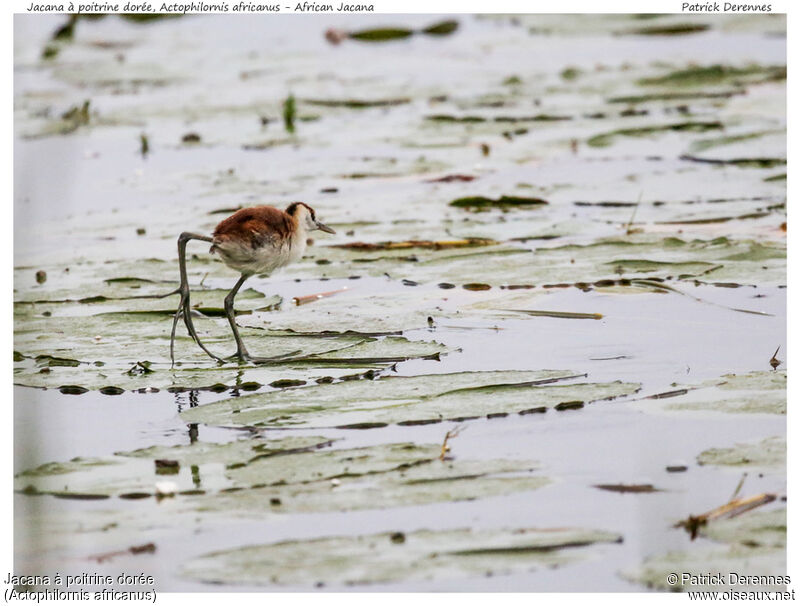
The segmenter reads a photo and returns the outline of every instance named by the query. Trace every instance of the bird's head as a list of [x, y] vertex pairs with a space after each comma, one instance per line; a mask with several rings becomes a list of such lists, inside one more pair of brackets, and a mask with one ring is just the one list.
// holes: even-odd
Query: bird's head
[[302, 202], [294, 202], [287, 207], [286, 211], [296, 222], [298, 228], [303, 229], [308, 232], [318, 229], [328, 233], [335, 234], [334, 230], [316, 219], [315, 211], [309, 206]]

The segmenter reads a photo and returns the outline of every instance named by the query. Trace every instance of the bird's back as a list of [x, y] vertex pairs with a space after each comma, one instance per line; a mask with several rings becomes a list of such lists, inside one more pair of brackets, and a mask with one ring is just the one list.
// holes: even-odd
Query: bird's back
[[295, 237], [297, 231], [292, 217], [282, 210], [269, 206], [260, 206], [241, 209], [219, 223], [214, 230], [211, 251], [219, 254], [227, 266], [248, 274], [269, 273], [293, 260], [297, 252], [301, 255], [303, 251], [295, 250], [299, 245]]

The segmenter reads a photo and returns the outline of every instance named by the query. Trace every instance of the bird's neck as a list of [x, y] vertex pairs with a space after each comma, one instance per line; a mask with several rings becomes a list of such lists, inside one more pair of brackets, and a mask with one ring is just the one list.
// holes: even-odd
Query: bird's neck
[[298, 220], [298, 218], [293, 217], [295, 224], [295, 228], [292, 233], [292, 241], [291, 246], [293, 249], [297, 249], [304, 251], [306, 247], [306, 243], [308, 239], [309, 229], [308, 229], [304, 220]]

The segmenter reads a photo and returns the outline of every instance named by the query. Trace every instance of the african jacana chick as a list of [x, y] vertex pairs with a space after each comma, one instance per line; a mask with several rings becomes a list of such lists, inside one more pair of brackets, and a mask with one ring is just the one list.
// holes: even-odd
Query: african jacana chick
[[273, 360], [277, 358], [257, 358], [249, 354], [239, 334], [235, 319], [234, 300], [243, 283], [254, 274], [268, 274], [300, 259], [305, 251], [310, 231], [320, 230], [333, 234], [334, 230], [317, 220], [315, 211], [304, 202], [294, 202], [283, 211], [270, 206], [263, 206], [241, 209], [218, 224], [211, 237], [185, 232], [178, 237], [178, 251], [181, 283], [178, 291], [181, 297], [179, 307], [174, 317], [171, 338], [170, 353], [174, 364], [174, 339], [178, 319], [182, 316], [191, 337], [208, 355], [221, 363], [225, 360], [211, 352], [202, 344], [194, 328], [191, 316], [190, 299], [185, 260], [185, 251], [187, 242], [194, 239], [213, 243], [209, 252], [218, 254], [227, 266], [240, 272], [241, 276], [224, 300], [225, 311], [238, 348], [232, 357], [256, 362]]

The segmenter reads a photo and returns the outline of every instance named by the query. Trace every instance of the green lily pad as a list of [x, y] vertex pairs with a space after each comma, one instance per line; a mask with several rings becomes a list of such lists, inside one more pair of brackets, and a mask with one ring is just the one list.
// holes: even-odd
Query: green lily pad
[[494, 530], [462, 529], [449, 530], [423, 530], [405, 533], [400, 532], [350, 537], [336, 537], [250, 546], [207, 554], [185, 564], [182, 572], [184, 576], [205, 582], [309, 586], [347, 586], [397, 582], [403, 580], [425, 580], [507, 574], [545, 567], [561, 566], [596, 553], [590, 547], [597, 544], [622, 542], [621, 536], [608, 532], [570, 528], [546, 529], [523, 528]]
[[701, 152], [710, 149], [724, 148], [728, 149], [732, 148], [736, 149], [746, 147], [750, 154], [753, 155], [753, 142], [755, 141], [755, 147], [760, 150], [764, 142], [769, 142], [772, 140], [783, 142], [783, 149], [785, 149], [785, 131], [775, 130], [764, 130], [733, 135], [729, 135], [695, 141], [691, 146], [692, 152]]
[[664, 125], [620, 129], [592, 136], [587, 141], [588, 145], [594, 147], [606, 147], [610, 145], [619, 137], [642, 137], [665, 132], [705, 132], [711, 130], [719, 130], [723, 129], [723, 123], [716, 121], [711, 122], [686, 122]]
[[414, 34], [414, 30], [403, 28], [376, 28], [374, 29], [361, 30], [347, 33], [348, 37], [355, 40], [371, 42], [381, 42], [407, 38]]
[[222, 464], [229, 467], [247, 464], [257, 459], [280, 455], [282, 456], [324, 448], [331, 445], [334, 441], [322, 437], [314, 436], [285, 436], [266, 440], [242, 439], [223, 444], [207, 442], [197, 442], [191, 445], [167, 447], [163, 446], [153, 446], [132, 451], [117, 453], [117, 456], [138, 458], [152, 460], [163, 459], [174, 460], [184, 466], [214, 464]]
[[[471, 460], [462, 458], [441, 460], [441, 445], [400, 443], [348, 449], [330, 449], [331, 440], [312, 436], [291, 436], [275, 440], [247, 439], [225, 444], [199, 443], [186, 446], [148, 448], [98, 459], [78, 459], [65, 463], [48, 463], [15, 476], [16, 491], [29, 495], [50, 494], [63, 498], [148, 498], [166, 490], [159, 483], [170, 482], [170, 493], [179, 501], [178, 513], [188, 511], [248, 515], [269, 511], [289, 513], [389, 508], [404, 505], [466, 500], [538, 489], [550, 482], [545, 476], [533, 475], [538, 464], [523, 460]], [[157, 461], [168, 461], [175, 472], [168, 475], [160, 473]]]
[[745, 94], [740, 88], [727, 91], [689, 91], [673, 92], [653, 93], [638, 95], [628, 95], [610, 98], [606, 101], [612, 103], [632, 104], [667, 101], [687, 101], [709, 99], [726, 99], [738, 94]]
[[633, 29], [621, 33], [627, 35], [656, 36], [670, 36], [692, 34], [707, 31], [712, 26], [704, 23], [677, 23], [679, 24], [662, 25], [658, 25]]
[[[623, 571], [622, 575], [632, 581], [653, 589], [672, 591], [785, 591], [788, 584], [786, 573], [786, 509], [751, 512], [734, 518], [717, 520], [699, 528], [701, 534], [728, 547], [705, 547], [684, 551], [675, 551], [647, 558], [639, 569]], [[712, 575], [717, 582], [712, 586], [700, 579], [701, 575]], [[671, 582], [670, 572], [679, 574], [677, 582]], [[695, 577], [681, 578], [682, 573]]]
[[[16, 560], [36, 572], [55, 561], [95, 568], [93, 555], [154, 541], [157, 553], [113, 562], [112, 567], [159, 569], [164, 591], [174, 590], [179, 561], [170, 545], [186, 544], [189, 556], [282, 539], [319, 538], [316, 521], [366, 535], [388, 527], [354, 528], [364, 518], [413, 520], [387, 537], [393, 546], [414, 545], [416, 529], [445, 530], [431, 521], [457, 501], [515, 494], [514, 498], [454, 507], [502, 515], [509, 530], [535, 524], [505, 511], [550, 481], [529, 462], [461, 459], [471, 439], [453, 443], [454, 460], [439, 460], [448, 422], [423, 428], [381, 425], [526, 414], [582, 419], [597, 396], [633, 393], [633, 388], [591, 375], [536, 385], [561, 373], [454, 375], [456, 370], [498, 368], [488, 349], [443, 357], [445, 343], [501, 341], [516, 329], [598, 329], [615, 324], [623, 294], [662, 292], [665, 305], [679, 293], [688, 318], [711, 310], [690, 298], [775, 313], [774, 317], [740, 316], [770, 329], [784, 317], [779, 286], [786, 286], [786, 183], [763, 180], [786, 170], [785, 15], [502, 15], [433, 22], [439, 18], [351, 15], [339, 24], [351, 32], [396, 40], [382, 44], [343, 39], [341, 47], [328, 47], [317, 28], [258, 30], [231, 21], [222, 30], [210, 19], [163, 20], [152, 26], [107, 18], [101, 23], [79, 20], [73, 40], [51, 40], [55, 26], [25, 15], [16, 20], [14, 105], [17, 203], [14, 245], [15, 382], [78, 394], [90, 387], [106, 395], [142, 388], [235, 390], [231, 397], [263, 386], [264, 398], [236, 398], [185, 414], [211, 414], [210, 422], [249, 428], [248, 432], [199, 430], [199, 435], [251, 435], [253, 439], [229, 445], [164, 446], [62, 464], [64, 473], [15, 478], [18, 488], [98, 501], [68, 503], [49, 496], [16, 495], [21, 502]], [[284, 208], [293, 200], [306, 200], [337, 234], [316, 233], [303, 258], [271, 277], [253, 276], [236, 301], [243, 336], [253, 355], [286, 356], [269, 366], [215, 364], [178, 328], [175, 369], [169, 369], [169, 331], [177, 297], [145, 299], [177, 288], [176, 236], [186, 230], [207, 235], [234, 209], [261, 203]], [[201, 242], [191, 242], [187, 258], [197, 329], [214, 353], [231, 354], [234, 346], [221, 301], [238, 276]], [[485, 554], [498, 546], [482, 539], [461, 548], [475, 567], [443, 558], [446, 572], [421, 553], [418, 577], [399, 564], [399, 590], [416, 589], [414, 579], [460, 577], [481, 585], [478, 575], [564, 563], [556, 560], [516, 565], [518, 552]], [[785, 409], [785, 387], [727, 389], [714, 383], [662, 388], [682, 394], [634, 404], [653, 411], [676, 404]], [[606, 378], [620, 356], [631, 382], [647, 351], [591, 352]], [[553, 530], [570, 548], [538, 555], [618, 557], [618, 546], [584, 547]], [[272, 292], [301, 298], [346, 286], [349, 292], [276, 311]], [[373, 379], [410, 355], [421, 361], [396, 366], [401, 373], [454, 372], [442, 378]], [[429, 444], [370, 446], [398, 433], [430, 436]], [[603, 572], [586, 575], [574, 568], [589, 589], [614, 587]], [[543, 47], [562, 60], [524, 68]], [[174, 483], [175, 498], [152, 498], [156, 483]], [[80, 399], [49, 393], [66, 407], [82, 407], [97, 394]], [[565, 583], [566, 575], [542, 571], [542, 586]], [[338, 585], [355, 577], [327, 571], [323, 580]], [[487, 245], [449, 249], [437, 243], [460, 240]], [[281, 40], [268, 63], [261, 40]], [[695, 414], [691, 423], [713, 423], [718, 412]], [[653, 366], [650, 384], [674, 380]], [[332, 553], [314, 553], [308, 562], [334, 562]], [[560, 318], [590, 318], [600, 311], [609, 319], [593, 323]], [[350, 431], [307, 431], [319, 425], [354, 428]], [[397, 251], [369, 245], [420, 243]], [[496, 205], [505, 198], [550, 202]], [[191, 130], [201, 143], [189, 146], [180, 138]], [[722, 439], [694, 449], [737, 446]], [[704, 476], [727, 475], [721, 466], [701, 470]], [[626, 318], [634, 334], [647, 317]], [[210, 66], [225, 67], [223, 87]], [[127, 395], [108, 405], [152, 397]], [[263, 437], [286, 433], [282, 446]], [[621, 40], [619, 33], [660, 37]], [[226, 42], [225, 53], [214, 52], [213, 40]], [[357, 242], [367, 246], [342, 250], [333, 246]], [[295, 442], [310, 432], [323, 441]], [[641, 497], [656, 504], [666, 492]], [[692, 545], [708, 548], [709, 534]], [[345, 440], [321, 448], [334, 435]], [[480, 209], [475, 195], [492, 203]]]
[[590, 402], [630, 395], [640, 389], [638, 384], [624, 382], [555, 384], [580, 377], [572, 371], [505, 371], [469, 372], [411, 377], [384, 377], [372, 382], [346, 382], [247, 396], [194, 408], [180, 413], [184, 421], [216, 425], [279, 426], [311, 427], [332, 426], [358, 428], [367, 422], [371, 425], [436, 423], [444, 420], [526, 413], [530, 410], [542, 411], [564, 402]]
[[[316, 436], [290, 437], [269, 441], [246, 439], [224, 444], [211, 443], [172, 447], [152, 447], [101, 459], [77, 459], [64, 464], [50, 463], [16, 475], [17, 489], [36, 494], [123, 496], [132, 493], [156, 494], [156, 483], [164, 478], [157, 471], [156, 460], [174, 460], [179, 471], [168, 478], [176, 485], [175, 492], [201, 488], [204, 492], [276, 485], [297, 484], [330, 479], [343, 475], [350, 476], [380, 473], [432, 460], [437, 453], [436, 447], [420, 448], [405, 444], [380, 446], [363, 449], [325, 449], [332, 441]], [[196, 466], [198, 470], [191, 472], [190, 466]]]
[[493, 199], [482, 196], [475, 196], [459, 198], [450, 202], [450, 206], [475, 210], [490, 208], [499, 208], [503, 209], [519, 207], [540, 207], [548, 204], [548, 202], [539, 198], [535, 198], [503, 195], [496, 199]]
[[[90, 389], [113, 387], [128, 390], [154, 388], [179, 390], [217, 386], [236, 387], [244, 383], [269, 384], [281, 379], [310, 380], [329, 375], [343, 376], [413, 358], [435, 358], [448, 351], [443, 345], [431, 341], [417, 342], [400, 337], [371, 337], [355, 334], [311, 335], [243, 328], [240, 333], [254, 355], [269, 355], [279, 359], [267, 365], [240, 365], [234, 361], [221, 366], [205, 355], [179, 327], [175, 345], [176, 366], [172, 367], [169, 356], [171, 318], [158, 314], [132, 314], [122, 313], [67, 317], [34, 315], [40, 308], [36, 305], [19, 307], [16, 315], [14, 379], [16, 384], [50, 388], [72, 385]], [[214, 320], [214, 334], [207, 334], [209, 321], [194, 320], [204, 342], [212, 350], [227, 355], [234, 346], [226, 320]], [[42, 360], [67, 360], [63, 363], [48, 365], [48, 372], [42, 373]], [[137, 364], [148, 361], [146, 372]]]
[[654, 407], [672, 411], [714, 411], [730, 413], [761, 413], [786, 415], [786, 392], [787, 376], [785, 371], [755, 371], [750, 373], [738, 375], [734, 374], [724, 376], [695, 385], [686, 387], [682, 394], [668, 399], [642, 400], [635, 405], [643, 410], [650, 410]]
[[[784, 243], [720, 238], [704, 240], [688, 240], [641, 235], [637, 236], [600, 239], [588, 244], [567, 244], [559, 246], [542, 246], [532, 251], [519, 245], [503, 244], [475, 249], [350, 251], [341, 249], [319, 248], [314, 250], [307, 263], [294, 267], [295, 275], [324, 275], [331, 278], [348, 277], [354, 275], [390, 276], [397, 280], [406, 279], [421, 283], [448, 282], [458, 284], [481, 283], [497, 286], [525, 283], [534, 285], [591, 283], [604, 279], [651, 277], [681, 279], [700, 277], [721, 281], [778, 285], [786, 282], [786, 249]], [[325, 265], [315, 264], [317, 259], [325, 259]]]
[[326, 107], [342, 107], [350, 109], [360, 109], [376, 107], [383, 107], [399, 105], [410, 103], [412, 99], [406, 98], [398, 98], [394, 99], [303, 99], [303, 103], [311, 105]]
[[787, 452], [785, 438], [781, 436], [774, 436], [755, 443], [736, 444], [735, 446], [726, 448], [712, 448], [704, 451], [698, 455], [697, 460], [700, 465], [713, 465], [740, 468], [767, 468], [780, 469], [785, 468]]
[[768, 81], [785, 80], [786, 76], [786, 66], [767, 66], [755, 65], [740, 67], [718, 64], [713, 65], [692, 67], [685, 69], [677, 70], [662, 76], [639, 79], [638, 84], [646, 86], [688, 87], [727, 84], [751, 83]]

